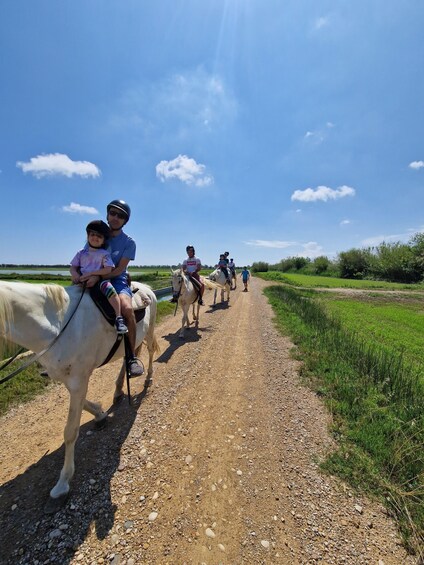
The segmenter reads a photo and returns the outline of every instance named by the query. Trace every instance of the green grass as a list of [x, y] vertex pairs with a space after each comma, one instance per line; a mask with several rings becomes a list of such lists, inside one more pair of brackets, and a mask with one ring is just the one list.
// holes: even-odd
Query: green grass
[[264, 273], [255, 273], [255, 275], [265, 280], [281, 282], [294, 286], [309, 288], [341, 288], [364, 289], [402, 290], [419, 290], [424, 291], [424, 284], [408, 284], [392, 283], [381, 281], [345, 279], [332, 277], [316, 276], [300, 274], [284, 273], [276, 271], [271, 271]]
[[280, 284], [265, 290], [275, 311], [277, 323], [284, 333], [289, 333], [297, 347], [297, 354], [304, 362], [302, 373], [306, 381], [324, 399], [333, 415], [333, 431], [340, 448], [328, 458], [323, 466], [329, 472], [337, 474], [357, 488], [379, 497], [397, 515], [406, 543], [418, 553], [424, 545], [424, 412], [422, 407], [424, 398], [424, 380], [418, 343], [424, 343], [421, 306], [416, 301], [406, 307], [390, 303], [390, 297], [378, 297], [376, 305], [350, 299], [341, 301], [336, 294], [334, 303], [332, 297], [308, 290], [297, 290]]
[[327, 311], [336, 315], [343, 320], [343, 324], [352, 331], [399, 353], [403, 353], [405, 360], [416, 365], [424, 365], [424, 301], [405, 299], [397, 302], [395, 297], [390, 298], [381, 295], [374, 298], [364, 297], [341, 299], [326, 296], [324, 300], [320, 295], [320, 301], [325, 304]]

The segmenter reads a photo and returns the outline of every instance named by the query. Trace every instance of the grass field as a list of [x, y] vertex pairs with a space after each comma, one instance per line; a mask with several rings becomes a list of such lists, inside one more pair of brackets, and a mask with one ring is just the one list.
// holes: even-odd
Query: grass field
[[[421, 555], [424, 547], [424, 337], [424, 302], [421, 293], [398, 290], [394, 293], [370, 292], [366, 281], [354, 281], [362, 293], [314, 291], [312, 281], [304, 281], [302, 275], [303, 288], [299, 289], [287, 284], [270, 287], [266, 291], [276, 315], [276, 322], [283, 332], [291, 335], [296, 346], [295, 353], [303, 362], [302, 374], [306, 383], [322, 396], [333, 416], [333, 432], [340, 448], [329, 457], [322, 467], [331, 473], [337, 474], [356, 488], [380, 498], [397, 517], [405, 540], [410, 549]], [[340, 288], [336, 279], [329, 283], [328, 288]]]
[[419, 290], [424, 291], [424, 284], [408, 284], [392, 283], [381, 281], [345, 279], [332, 277], [316, 276], [312, 276], [300, 274], [285, 273], [274, 271], [270, 271], [265, 273], [256, 273], [255, 275], [265, 280], [276, 281], [285, 283], [294, 286], [309, 288], [344, 288], [361, 289], [404, 290]]

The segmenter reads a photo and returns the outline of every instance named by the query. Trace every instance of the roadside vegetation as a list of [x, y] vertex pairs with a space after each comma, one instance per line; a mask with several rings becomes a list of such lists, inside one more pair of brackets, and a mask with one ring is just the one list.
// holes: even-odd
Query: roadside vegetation
[[283, 273], [299, 273], [309, 275], [317, 275], [323, 277], [336, 277], [346, 279], [385, 281], [397, 283], [413, 284], [424, 280], [424, 232], [415, 234], [408, 243], [397, 242], [389, 243], [384, 242], [378, 246], [358, 249], [354, 248], [339, 253], [335, 260], [323, 255], [313, 259], [298, 256], [285, 258], [278, 263], [272, 265], [262, 261], [253, 263], [251, 269], [253, 273], [276, 271]]
[[[326, 402], [333, 417], [333, 433], [340, 447], [326, 459], [322, 467], [331, 473], [336, 474], [356, 488], [380, 498], [397, 518], [406, 543], [411, 550], [424, 558], [424, 355], [422, 345], [424, 341], [424, 306], [422, 293], [406, 292], [396, 287], [397, 292], [384, 293], [371, 291], [367, 281], [355, 281], [364, 293], [347, 292], [343, 293], [314, 291], [312, 277], [309, 285], [305, 280], [302, 288], [293, 288], [292, 284], [301, 285], [295, 276], [296, 282], [269, 287], [265, 291], [274, 309], [277, 324], [284, 332], [290, 334], [296, 346], [295, 353], [303, 362], [302, 376]], [[337, 279], [328, 283], [328, 289], [339, 285]], [[260, 273], [261, 278], [272, 279], [272, 273]], [[288, 283], [277, 274], [274, 279]], [[395, 290], [389, 284], [386, 289]]]
[[349, 279], [325, 276], [310, 275], [298, 273], [284, 273], [277, 271], [270, 271], [266, 272], [255, 273], [265, 280], [282, 282], [295, 287], [316, 288], [345, 288], [374, 290], [420, 290], [424, 291], [424, 283], [409, 284], [388, 282], [386, 281]]

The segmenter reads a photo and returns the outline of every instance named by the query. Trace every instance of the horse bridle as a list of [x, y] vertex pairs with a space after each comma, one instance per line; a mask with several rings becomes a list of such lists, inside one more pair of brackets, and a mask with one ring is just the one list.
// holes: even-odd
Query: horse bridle
[[[59, 338], [63, 333], [69, 324], [77, 310], [84, 295], [86, 285], [85, 281], [82, 286], [82, 291], [77, 303], [71, 315], [56, 337], [53, 340], [46, 348], [37, 354], [32, 358], [26, 362], [17, 369], [12, 372], [1, 379], [0, 380], [0, 385], [8, 381], [12, 378], [20, 373], [27, 368], [36, 361], [49, 350], [56, 343]], [[5, 362], [0, 368], [0, 372], [2, 370], [15, 360], [21, 352], [22, 353], [26, 348], [20, 348], [16, 354]]]

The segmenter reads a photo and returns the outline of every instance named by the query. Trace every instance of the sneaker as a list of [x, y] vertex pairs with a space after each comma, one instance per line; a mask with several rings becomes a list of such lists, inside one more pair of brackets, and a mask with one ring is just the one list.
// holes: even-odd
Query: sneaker
[[138, 358], [134, 357], [129, 363], [129, 367], [130, 377], [134, 377], [143, 375], [144, 373], [144, 366], [143, 364]]
[[118, 334], [124, 334], [128, 333], [128, 329], [124, 322], [124, 320], [122, 316], [117, 316], [115, 322], [115, 327]]

